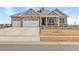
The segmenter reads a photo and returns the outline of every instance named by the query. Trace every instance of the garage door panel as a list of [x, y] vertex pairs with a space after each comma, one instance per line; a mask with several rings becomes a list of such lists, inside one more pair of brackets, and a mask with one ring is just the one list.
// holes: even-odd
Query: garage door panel
[[38, 27], [39, 25], [39, 21], [23, 21], [23, 27]]
[[20, 21], [13, 21], [13, 25], [12, 23], [13, 27], [20, 27]]

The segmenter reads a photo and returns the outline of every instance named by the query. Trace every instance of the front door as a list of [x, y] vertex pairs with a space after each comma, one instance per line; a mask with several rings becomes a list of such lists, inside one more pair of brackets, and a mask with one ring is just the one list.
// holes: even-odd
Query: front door
[[46, 25], [46, 18], [43, 17], [42, 20], [42, 25]]

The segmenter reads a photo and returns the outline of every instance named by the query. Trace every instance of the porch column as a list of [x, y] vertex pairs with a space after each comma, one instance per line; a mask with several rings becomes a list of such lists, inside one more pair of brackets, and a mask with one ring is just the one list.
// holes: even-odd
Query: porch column
[[13, 26], [13, 18], [11, 16], [11, 26]]
[[39, 25], [41, 28], [42, 24], [41, 15], [40, 17]]
[[59, 17], [57, 17], [57, 23], [59, 27], [60, 25], [59, 21], [60, 23], [59, 18]]
[[67, 17], [64, 18], [65, 24], [67, 27]]
[[23, 27], [23, 20], [24, 20], [21, 16], [20, 21], [20, 26]]
[[48, 27], [48, 26], [47, 15], [46, 18], [46, 27]]

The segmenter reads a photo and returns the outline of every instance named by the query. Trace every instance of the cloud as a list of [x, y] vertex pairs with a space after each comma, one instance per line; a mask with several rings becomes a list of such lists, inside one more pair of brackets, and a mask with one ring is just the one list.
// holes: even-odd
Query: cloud
[[9, 7], [5, 7], [5, 12], [4, 10], [5, 14], [10, 15], [17, 13], [12, 9], [14, 8]]
[[69, 10], [65, 10], [64, 13], [69, 13], [73, 10], [70, 9]]

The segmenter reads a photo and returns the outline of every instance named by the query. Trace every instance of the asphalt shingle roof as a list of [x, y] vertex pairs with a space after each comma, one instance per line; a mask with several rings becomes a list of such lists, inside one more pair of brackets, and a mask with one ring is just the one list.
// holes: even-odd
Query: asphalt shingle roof
[[41, 16], [39, 15], [43, 16], [41, 15], [45, 16], [50, 14], [51, 15], [55, 15], [53, 14], [61, 16], [67, 16], [68, 18], [68, 15], [67, 15], [58, 9], [56, 9], [53, 11], [46, 10], [45, 8], [41, 8], [40, 10], [36, 11], [31, 8], [30, 9], [24, 12], [23, 12], [16, 14], [10, 16], [16, 17], [25, 16], [30, 15], [28, 16], [32, 15], [33, 16], [34, 15]]

